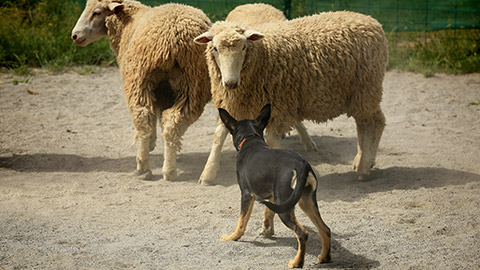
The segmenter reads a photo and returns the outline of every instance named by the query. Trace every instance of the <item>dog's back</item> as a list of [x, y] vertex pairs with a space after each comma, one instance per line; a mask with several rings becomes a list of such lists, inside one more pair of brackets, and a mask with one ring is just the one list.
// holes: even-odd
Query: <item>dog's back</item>
[[[251, 190], [257, 197], [260, 201], [273, 211], [277, 213], [283, 213], [293, 208], [299, 200], [306, 189], [315, 191], [317, 187], [317, 178], [310, 164], [298, 153], [293, 151], [278, 149], [272, 149], [265, 145], [261, 149], [254, 147], [247, 149], [239, 155], [237, 163], [237, 172], [245, 176], [244, 178]], [[280, 205], [274, 204], [267, 201], [272, 195], [281, 203]]]

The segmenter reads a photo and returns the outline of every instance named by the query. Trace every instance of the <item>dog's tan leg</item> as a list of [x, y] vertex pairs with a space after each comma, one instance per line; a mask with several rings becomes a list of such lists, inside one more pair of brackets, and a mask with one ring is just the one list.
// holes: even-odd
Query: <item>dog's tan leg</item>
[[[272, 237], [274, 233], [274, 220], [275, 212], [274, 212], [267, 207], [265, 207], [265, 211], [264, 216], [261, 234], [263, 237], [268, 238]], [[272, 197], [269, 201], [272, 203], [273, 203], [273, 199]]]
[[288, 268], [299, 268], [303, 267], [307, 244], [308, 238], [308, 233], [298, 221], [294, 214], [293, 208], [291, 211], [285, 213], [279, 214], [279, 216], [284, 224], [294, 232], [298, 242], [298, 249], [295, 258], [288, 263]]
[[245, 194], [247, 195], [242, 195], [241, 210], [240, 217], [238, 221], [236, 229], [232, 234], [228, 235], [223, 235], [220, 240], [223, 241], [235, 241], [241, 238], [241, 237], [244, 233], [252, 211], [255, 199], [255, 196], [251, 194]]
[[319, 232], [322, 242], [322, 249], [321, 253], [318, 257], [320, 263], [323, 263], [331, 261], [331, 249], [330, 245], [331, 239], [331, 232], [328, 226], [324, 222], [319, 212], [317, 202], [316, 204], [316, 199], [313, 195], [311, 190], [310, 192], [304, 195], [299, 201], [299, 205], [300, 207], [310, 219], [314, 224]]

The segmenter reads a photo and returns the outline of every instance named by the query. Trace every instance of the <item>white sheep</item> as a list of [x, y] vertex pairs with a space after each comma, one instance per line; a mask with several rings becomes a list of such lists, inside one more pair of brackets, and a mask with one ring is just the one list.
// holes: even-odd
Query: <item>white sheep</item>
[[[252, 4], [246, 4], [238, 6], [231, 11], [226, 17], [225, 21], [234, 22], [238, 22], [248, 26], [253, 26], [259, 24], [265, 23], [282, 21], [286, 21], [287, 19], [283, 12], [276, 8], [271, 5], [262, 3], [254, 3]], [[295, 124], [295, 128], [297, 129], [300, 139], [304, 146], [307, 151], [317, 151], [316, 145], [307, 132], [306, 128], [301, 121]]]
[[72, 38], [77, 45], [84, 46], [104, 36], [108, 36], [111, 47], [117, 58], [124, 83], [125, 98], [135, 126], [135, 139], [139, 142], [137, 154], [137, 168], [135, 173], [139, 178], [148, 179], [153, 176], [149, 166], [149, 152], [155, 147], [156, 135], [156, 122], [158, 118], [163, 131], [162, 135], [165, 145], [164, 153], [163, 178], [169, 180], [176, 178], [176, 152], [180, 149], [182, 136], [190, 125], [199, 118], [206, 104], [211, 98], [210, 87], [207, 68], [202, 48], [193, 43], [194, 38], [207, 30], [211, 25], [209, 18], [199, 9], [180, 4], [167, 4], [152, 8], [133, 0], [87, 0], [86, 6], [72, 32]]
[[[252, 4], [246, 4], [238, 6], [228, 13], [225, 21], [234, 22], [238, 22], [248, 26], [254, 26], [257, 24], [282, 21], [288, 20], [282, 12], [271, 5], [260, 3], [256, 3]], [[219, 124], [215, 133], [211, 150], [207, 162], [199, 179], [199, 183], [206, 185], [211, 184], [219, 168], [220, 159], [220, 155], [225, 138], [228, 134], [227, 130], [223, 128], [223, 125], [219, 119]], [[298, 121], [295, 125], [296, 128], [301, 141], [307, 151], [318, 151], [315, 143], [311, 138], [302, 122]]]
[[239, 22], [245, 25], [252, 26], [258, 24], [271, 22], [282, 21], [286, 21], [287, 19], [283, 13], [278, 9], [269, 4], [257, 3], [251, 4], [246, 4], [235, 7], [232, 11], [230, 11], [225, 20], [231, 22]]
[[[252, 27], [230, 22], [216, 22], [209, 30], [195, 39], [196, 43], [207, 44], [206, 55], [212, 90], [212, 96], [216, 106], [226, 109], [237, 119], [254, 118], [256, 113], [267, 103], [272, 103], [272, 117], [267, 128], [266, 138], [271, 146], [277, 145], [281, 134], [290, 130], [295, 123], [302, 120], [311, 120], [315, 122], [324, 122], [343, 114], [354, 117], [357, 125], [358, 151], [353, 163], [358, 179], [363, 179], [374, 165], [376, 153], [385, 124], [385, 119], [380, 107], [382, 96], [382, 84], [388, 57], [387, 44], [383, 29], [376, 19], [357, 13], [345, 12], [327, 12], [288, 21], [257, 25]], [[215, 131], [219, 134], [226, 132], [225, 128], [219, 125]], [[201, 180], [207, 184], [214, 179], [210, 178]], [[215, 176], [215, 172], [206, 174]]]

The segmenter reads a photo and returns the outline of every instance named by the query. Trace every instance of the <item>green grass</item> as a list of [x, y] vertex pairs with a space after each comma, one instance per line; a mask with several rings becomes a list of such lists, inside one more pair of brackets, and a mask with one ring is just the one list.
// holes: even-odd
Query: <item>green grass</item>
[[[70, 40], [71, 31], [82, 11], [84, 6], [84, 1], [74, 0], [8, 0], [0, 2], [0, 69], [12, 70], [16, 73], [30, 75], [34, 72], [30, 68], [41, 67], [53, 71], [60, 71], [70, 67], [81, 74], [87, 74], [97, 71], [92, 66], [106, 66], [115, 64], [115, 58], [109, 47], [108, 40], [104, 38], [85, 47], [78, 47]], [[388, 68], [422, 73], [426, 76], [431, 76], [438, 72], [457, 74], [465, 73], [480, 72], [480, 30], [446, 30], [437, 32], [426, 33], [398, 32], [387, 33], [390, 57]], [[216, 15], [210, 13], [210, 18]], [[87, 66], [82, 69], [78, 66]]]
[[0, 66], [15, 70], [19, 73], [27, 72], [24, 67], [42, 67], [54, 71], [62, 70], [66, 67], [78, 65], [108, 65], [114, 63], [114, 57], [109, 47], [108, 39], [102, 39], [83, 48], [75, 45], [70, 38], [71, 31], [83, 9], [83, 4], [77, 1], [57, 0], [8, 0], [0, 5]]
[[430, 76], [438, 72], [456, 74], [480, 72], [480, 30], [445, 30], [429, 33], [388, 33], [390, 59], [388, 67], [403, 70], [421, 73], [426, 76]]

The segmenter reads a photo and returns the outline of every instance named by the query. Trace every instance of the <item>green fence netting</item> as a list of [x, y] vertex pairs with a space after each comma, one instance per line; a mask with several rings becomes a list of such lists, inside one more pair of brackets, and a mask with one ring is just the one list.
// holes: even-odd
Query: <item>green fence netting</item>
[[332, 1], [314, 0], [266, 0], [262, 1], [228, 0], [179, 0], [173, 1], [151, 0], [139, 0], [142, 2], [152, 6], [170, 2], [175, 2], [182, 3], [197, 7], [203, 10], [213, 20], [220, 20], [224, 19], [230, 10], [239, 5], [249, 3], [261, 2], [270, 4], [281, 10], [286, 14], [289, 19], [321, 12], [328, 11], [348, 10], [370, 15], [378, 20], [384, 26], [384, 30], [388, 32], [405, 32], [409, 31], [418, 32], [432, 31], [448, 29], [478, 29], [480, 26], [480, 0], [474, 0], [385, 0], [381, 1], [367, 0], [336, 0]]

